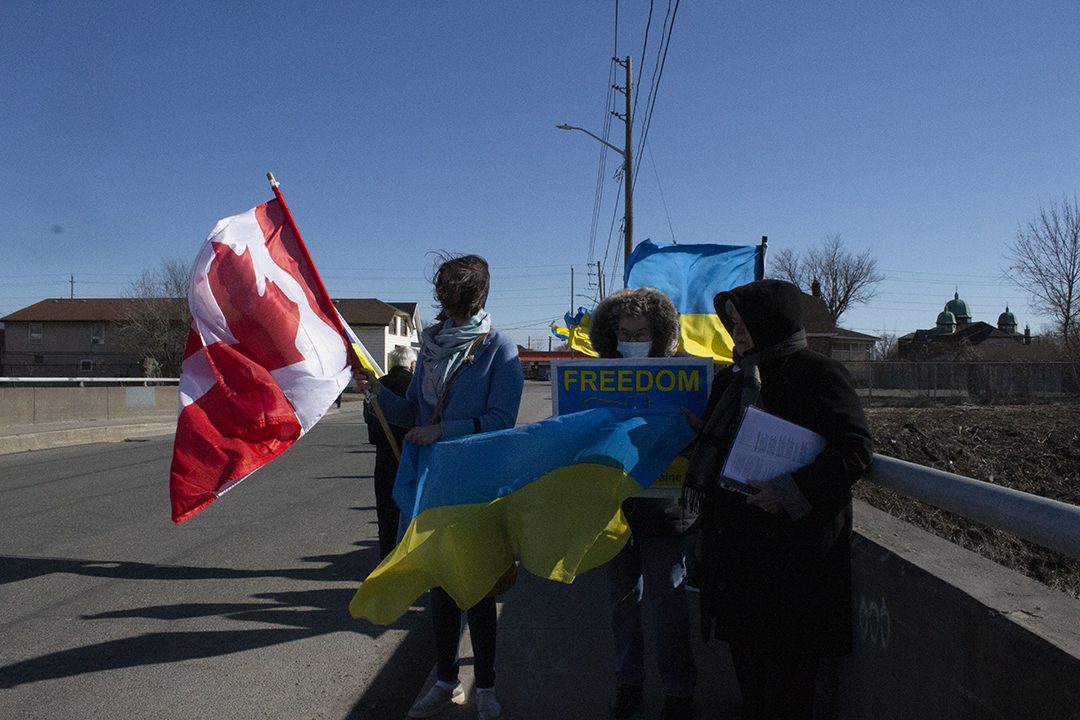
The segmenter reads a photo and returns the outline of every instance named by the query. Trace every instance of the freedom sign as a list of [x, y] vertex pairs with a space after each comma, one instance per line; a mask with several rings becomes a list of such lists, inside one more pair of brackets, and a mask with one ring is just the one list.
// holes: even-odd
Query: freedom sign
[[686, 407], [699, 416], [703, 416], [711, 384], [713, 364], [712, 358], [694, 357], [674, 357], [666, 358], [626, 359], [556, 359], [551, 361], [553, 415], [563, 415], [584, 410], [603, 407], [642, 408], [664, 406]]

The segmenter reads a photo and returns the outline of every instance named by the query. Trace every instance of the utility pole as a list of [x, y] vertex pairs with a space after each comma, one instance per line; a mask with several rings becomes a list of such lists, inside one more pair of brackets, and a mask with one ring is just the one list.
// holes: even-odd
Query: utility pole
[[74, 299], [74, 288], [75, 282], [73, 274], [72, 274], [69, 281], [70, 283], [70, 299]]
[[569, 312], [572, 317], [574, 314], [574, 269], [571, 264], [570, 271], [570, 301]]
[[583, 132], [602, 144], [621, 155], [623, 159], [624, 205], [624, 221], [623, 225], [624, 243], [624, 269], [633, 249], [633, 151], [632, 144], [633, 138], [632, 91], [632, 62], [630, 56], [626, 56], [625, 61], [615, 57], [611, 60], [625, 69], [625, 86], [612, 85], [613, 89], [623, 94], [625, 99], [625, 113], [619, 113], [611, 110], [611, 114], [623, 120], [625, 125], [624, 148], [619, 148], [606, 140], [583, 128], [564, 123], [556, 126], [560, 130], [573, 130]]
[[600, 260], [596, 260], [598, 276], [597, 280], [598, 286], [598, 295], [600, 300], [603, 300], [605, 298], [604, 289], [604, 279], [603, 272]]
[[628, 54], [624, 61], [614, 58], [612, 60], [625, 69], [625, 87], [614, 85], [614, 89], [625, 94], [625, 113], [621, 114], [613, 111], [611, 113], [625, 122], [625, 141], [623, 153], [624, 163], [624, 268], [632, 252], [633, 246], [633, 202], [632, 131], [633, 126], [632, 107], [632, 65], [631, 58]]

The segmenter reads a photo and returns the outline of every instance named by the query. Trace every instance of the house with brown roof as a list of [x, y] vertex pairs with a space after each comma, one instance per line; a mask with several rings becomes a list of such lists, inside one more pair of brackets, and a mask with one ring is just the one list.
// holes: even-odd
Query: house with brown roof
[[870, 359], [870, 352], [878, 337], [842, 328], [835, 324], [825, 302], [820, 296], [820, 286], [814, 281], [811, 294], [802, 293], [801, 298], [804, 325], [810, 349], [842, 362], [866, 361]]
[[5, 326], [3, 375], [21, 377], [138, 377], [143, 375], [143, 360], [126, 351], [121, 340], [123, 322], [138, 299], [122, 298], [91, 298], [79, 299], [49, 298], [0, 318]]
[[412, 330], [410, 335], [414, 349], [419, 348], [420, 335], [423, 331], [423, 323], [420, 315], [419, 304], [414, 302], [389, 302], [390, 305], [408, 314], [412, 321]]
[[[137, 304], [161, 301], [153, 298], [93, 298], [77, 299], [49, 298], [0, 318], [4, 325], [3, 363], [0, 375], [19, 377], [140, 377], [145, 375], [144, 359], [129, 352], [122, 341], [126, 324]], [[335, 306], [374, 358], [385, 370], [388, 353], [397, 345], [418, 346], [417, 307], [415, 303], [400, 303], [395, 306], [376, 299], [334, 299]]]
[[419, 347], [419, 328], [416, 314], [417, 308], [416, 303], [388, 303], [373, 298], [357, 299], [338, 298], [332, 299], [338, 311], [369, 352], [384, 370], [387, 370], [388, 355], [397, 345]]

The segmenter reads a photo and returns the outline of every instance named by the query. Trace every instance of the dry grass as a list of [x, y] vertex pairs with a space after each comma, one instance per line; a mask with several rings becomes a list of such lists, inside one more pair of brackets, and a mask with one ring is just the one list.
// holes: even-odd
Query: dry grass
[[[918, 407], [914, 408], [866, 408], [866, 412], [878, 453], [1080, 506], [1080, 404], [1047, 405]], [[1080, 597], [1080, 560], [1068, 557], [956, 515], [901, 496], [865, 481], [855, 486], [855, 496], [887, 512], [1079, 599]]]

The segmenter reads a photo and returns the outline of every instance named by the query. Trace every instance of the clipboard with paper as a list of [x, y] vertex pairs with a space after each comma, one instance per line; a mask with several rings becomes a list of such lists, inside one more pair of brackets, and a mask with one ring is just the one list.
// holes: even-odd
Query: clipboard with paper
[[747, 495], [753, 494], [758, 491], [746, 483], [750, 480], [766, 480], [801, 468], [812, 462], [825, 447], [825, 439], [820, 435], [801, 426], [768, 413], [756, 407], [750, 406], [744, 412], [721, 471], [719, 485], [725, 489]]

